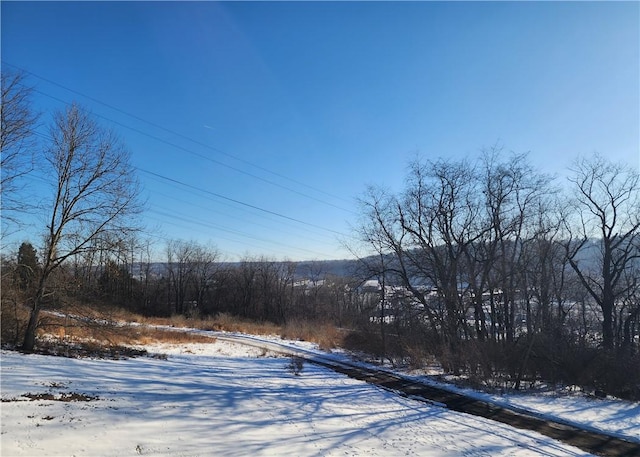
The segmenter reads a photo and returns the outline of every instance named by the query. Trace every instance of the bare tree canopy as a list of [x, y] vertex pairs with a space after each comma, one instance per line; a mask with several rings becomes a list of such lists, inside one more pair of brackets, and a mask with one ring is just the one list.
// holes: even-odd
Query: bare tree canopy
[[123, 233], [133, 229], [129, 218], [140, 211], [138, 200], [139, 186], [129, 162], [129, 152], [112, 131], [102, 128], [82, 109], [75, 104], [64, 111], [56, 114], [50, 131], [52, 142], [45, 155], [55, 180], [53, 202], [50, 211], [47, 236], [50, 244], [55, 247], [51, 261], [58, 263], [88, 247], [91, 241], [107, 232]]
[[64, 111], [56, 113], [50, 131], [51, 141], [49, 147], [45, 149], [42, 163], [48, 166], [46, 174], [52, 177], [52, 197], [44, 211], [47, 215], [46, 240], [43, 255], [43, 265], [37, 292], [33, 300], [30, 319], [23, 347], [28, 351], [33, 349], [39, 313], [46, 295], [49, 277], [64, 261], [91, 248], [95, 240], [110, 233], [122, 236], [135, 229], [134, 217], [141, 209], [139, 202], [139, 185], [129, 161], [129, 153], [114, 133], [99, 126], [87, 112], [74, 104]]
[[35, 144], [33, 132], [37, 122], [38, 118], [31, 105], [31, 99], [32, 89], [26, 83], [24, 74], [9, 71], [3, 69], [1, 77], [1, 101], [0, 116], [1, 120], [0, 135], [0, 193], [2, 200], [3, 220], [16, 222], [12, 213], [22, 208], [24, 202], [20, 202], [16, 192], [19, 188], [17, 180], [32, 170], [33, 148]]
[[[574, 237], [567, 245], [567, 252], [570, 263], [586, 290], [602, 310], [603, 316], [603, 345], [608, 348], [614, 348], [614, 314], [616, 307], [637, 285], [637, 279], [630, 282], [625, 280], [629, 271], [636, 265], [640, 255], [640, 174], [629, 166], [610, 162], [599, 154], [579, 159], [575, 164], [572, 170], [574, 174], [570, 179], [575, 191], [575, 206], [580, 223], [574, 231]], [[580, 258], [590, 246], [589, 240], [599, 239], [598, 260], [597, 269]]]

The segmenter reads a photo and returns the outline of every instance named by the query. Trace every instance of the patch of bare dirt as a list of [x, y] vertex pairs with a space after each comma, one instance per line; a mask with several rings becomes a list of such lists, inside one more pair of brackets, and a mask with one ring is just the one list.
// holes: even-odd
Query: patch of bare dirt
[[[47, 393], [28, 393], [21, 395], [21, 398], [26, 398], [30, 401], [45, 400], [67, 402], [73, 402], [84, 401], [86, 402], [99, 400], [99, 397], [75, 392], [64, 392], [59, 394]], [[0, 400], [3, 402], [26, 401], [16, 398], [10, 398], [4, 399]]]

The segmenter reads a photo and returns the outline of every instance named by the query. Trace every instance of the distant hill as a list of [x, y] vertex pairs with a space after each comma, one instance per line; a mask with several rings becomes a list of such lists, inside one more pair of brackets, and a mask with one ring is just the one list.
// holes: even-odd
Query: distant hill
[[[284, 264], [293, 263], [296, 267], [295, 275], [296, 279], [319, 277], [317, 278], [323, 278], [327, 276], [348, 277], [358, 276], [357, 268], [360, 262], [353, 259], [345, 259], [343, 260], [307, 261], [295, 262], [275, 261], [276, 264]], [[150, 272], [154, 275], [159, 277], [166, 275], [167, 264], [164, 262], [153, 262], [150, 266]], [[147, 267], [137, 263], [132, 268], [134, 277], [140, 275], [140, 269]], [[223, 262], [220, 266], [235, 267], [240, 266], [242, 262]]]
[[[291, 262], [285, 261], [273, 261], [277, 264], [288, 264], [292, 263], [296, 266], [295, 277], [297, 279], [323, 278], [327, 276], [332, 276], [348, 278], [358, 278], [363, 280], [371, 278], [371, 273], [366, 272], [364, 268], [365, 263], [376, 265], [379, 261], [378, 256], [371, 256], [361, 260], [353, 259], [331, 260], [322, 260]], [[590, 240], [583, 248], [576, 259], [580, 264], [589, 266], [589, 268], [597, 269], [599, 264], [598, 254], [599, 255], [600, 240]], [[157, 276], [162, 276], [166, 274], [166, 263], [162, 262], [156, 262], [151, 264], [151, 272]], [[397, 265], [397, 261], [394, 255], [390, 254], [385, 256], [385, 262], [388, 268]], [[241, 262], [222, 262], [221, 265], [230, 267], [242, 265]], [[134, 264], [133, 271], [134, 276], [139, 275], [140, 271], [140, 264]], [[417, 283], [423, 283], [424, 279], [416, 280]]]

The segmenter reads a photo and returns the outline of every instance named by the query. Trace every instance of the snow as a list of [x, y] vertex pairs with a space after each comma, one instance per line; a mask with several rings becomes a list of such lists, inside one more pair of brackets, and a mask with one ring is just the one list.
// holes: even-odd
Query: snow
[[[136, 456], [238, 456], [242, 455], [353, 456], [586, 456], [585, 452], [538, 434], [409, 399], [308, 363], [298, 376], [291, 371], [289, 357], [276, 357], [263, 350], [218, 339], [215, 343], [146, 346], [149, 353], [166, 354], [166, 358], [143, 357], [119, 360], [79, 359], [1, 352], [1, 413], [0, 455], [5, 456]], [[585, 416], [603, 415], [598, 421], [611, 428], [618, 419], [626, 432], [640, 437], [637, 419], [628, 415], [638, 411], [638, 404], [631, 404], [631, 410], [620, 407], [621, 402], [612, 402]], [[60, 394], [73, 392], [85, 394], [98, 400], [68, 402], [26, 398], [23, 394]], [[553, 409], [559, 405], [542, 397], [539, 407]], [[594, 409], [592, 404], [584, 403], [585, 408]]]
[[[604, 399], [586, 396], [581, 392], [573, 392], [568, 390], [540, 392], [535, 394], [521, 393], [509, 393], [501, 395], [478, 392], [470, 389], [457, 388], [446, 384], [447, 388], [490, 403], [510, 408], [517, 411], [524, 411], [559, 422], [577, 426], [584, 429], [602, 432], [625, 439], [640, 442], [640, 403], [624, 401], [612, 398]], [[437, 383], [429, 380], [421, 379], [427, 383], [443, 387], [443, 383]]]
[[[586, 396], [581, 392], [568, 389], [531, 393], [506, 393], [501, 395], [475, 391], [469, 388], [462, 388], [449, 383], [437, 381], [432, 377], [415, 372], [413, 374], [402, 373], [408, 378], [474, 398], [518, 411], [522, 411], [558, 422], [576, 426], [585, 429], [604, 433], [640, 443], [640, 403], [624, 401], [613, 398], [604, 399]], [[269, 343], [275, 347], [288, 348], [308, 356], [316, 356], [326, 361], [345, 362], [365, 366], [371, 369], [372, 365], [364, 363], [355, 363], [349, 355], [341, 350], [328, 354], [317, 349], [316, 344], [300, 341], [284, 341], [277, 337], [269, 337], [238, 334], [228, 334], [216, 331], [215, 335], [229, 335], [234, 338], [262, 343]], [[430, 370], [431, 374], [442, 374], [441, 369]], [[386, 366], [384, 368], [392, 371], [392, 367]]]

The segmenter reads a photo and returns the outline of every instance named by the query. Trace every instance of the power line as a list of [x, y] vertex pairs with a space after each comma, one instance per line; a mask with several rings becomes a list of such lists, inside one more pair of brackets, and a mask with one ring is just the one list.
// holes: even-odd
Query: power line
[[339, 235], [345, 235], [340, 232], [331, 229], [307, 222], [270, 210], [251, 204], [208, 190], [201, 188], [161, 174], [150, 171], [140, 167], [135, 167], [138, 171], [160, 178], [169, 182], [219, 198], [228, 201], [268, 214], [276, 216], [280, 218], [329, 232]]
[[[197, 204], [193, 202], [178, 198], [175, 195], [167, 194], [157, 191], [153, 191], [154, 194], [165, 198], [174, 200], [183, 204], [191, 206], [211, 213], [215, 213], [225, 217], [226, 218], [231, 218], [246, 224], [250, 224], [256, 227], [261, 227], [267, 229], [271, 229], [272, 227], [252, 221], [249, 221], [243, 218], [213, 209], [206, 206]], [[328, 239], [333, 235], [325, 234], [321, 234], [317, 231], [312, 233]], [[267, 220], [280, 222], [277, 219], [262, 215], [263, 218], [268, 218]], [[306, 237], [303, 238], [313, 241], [320, 242], [320, 240]], [[219, 203], [233, 208], [233, 205], [222, 202]], [[290, 235], [294, 235], [293, 233], [289, 233]], [[286, 232], [279, 232], [284, 234]]]
[[[86, 98], [103, 106], [156, 128], [235, 160], [296, 184], [345, 202], [351, 202], [343, 197], [335, 195], [266, 168], [218, 149], [182, 134], [128, 112], [78, 91], [5, 61], [2, 62], [46, 82]], [[226, 167], [235, 171], [305, 197], [347, 212], [355, 214], [353, 211], [282, 185], [219, 161], [207, 156], [172, 143], [140, 130], [101, 115], [95, 115], [115, 124], [171, 146], [213, 163]], [[67, 102], [44, 92], [34, 89], [36, 92], [66, 104]]]
[[[266, 247], [244, 241], [242, 239], [248, 239], [278, 246], [282, 246], [303, 253], [323, 256], [324, 254], [313, 250], [285, 244], [277, 241], [255, 236], [248, 233], [218, 225], [177, 213], [173, 210], [168, 209], [154, 204], [152, 208], [147, 208], [146, 212], [155, 215], [161, 216], [162, 220], [148, 215], [145, 217], [150, 220], [154, 220], [163, 224], [168, 224], [182, 228], [189, 229], [193, 229], [185, 225], [181, 225], [171, 221], [169, 219], [180, 221], [192, 226], [195, 225], [219, 232], [225, 232], [240, 238], [233, 238], [222, 236], [216, 233], [215, 240], [225, 240], [234, 243], [261, 249]], [[165, 236], [160, 235], [156, 232], [150, 232], [143, 229], [139, 231], [144, 235], [166, 241], [172, 240]], [[43, 183], [48, 183], [48, 181], [34, 173], [30, 173], [27, 178], [37, 180]], [[229, 254], [241, 257], [243, 256], [235, 252], [225, 251]]]
[[[299, 195], [312, 200], [316, 201], [343, 211], [355, 214], [353, 211], [298, 191], [266, 179], [214, 159], [158, 137], [143, 131], [96, 113], [92, 113], [92, 115], [124, 128], [125, 128], [174, 148], [181, 150], [195, 156], [232, 170], [250, 177]], [[69, 105], [69, 103], [59, 98], [36, 89], [32, 89], [37, 93], [55, 100], [64, 104]]]
[[[176, 219], [190, 223], [202, 226], [206, 228], [217, 230], [257, 241], [264, 242], [280, 246], [291, 248], [292, 246], [276, 241], [258, 237], [236, 230], [230, 229], [212, 224], [195, 220], [191, 220], [183, 215], [174, 214], [173, 212], [167, 212], [155, 210], [152, 209], [151, 212], [162, 216]], [[322, 255], [324, 254], [308, 249], [299, 247], [292, 247], [301, 252], [304, 252], [316, 255]], [[226, 238], [228, 241], [239, 242], [236, 240]]]
[[[254, 205], [199, 187], [178, 180], [140, 167], [132, 167], [141, 172], [147, 174], [171, 185], [184, 187], [192, 193], [198, 192], [207, 195], [213, 196], [236, 205], [238, 205], [291, 222], [293, 222], [334, 234], [344, 236], [342, 233], [331, 229], [290, 217], [289, 216]], [[246, 233], [214, 225], [203, 221], [192, 219], [174, 214], [151, 210], [154, 213], [164, 217], [182, 220], [194, 224], [223, 231], [246, 238], [287, 247], [302, 252], [310, 253], [315, 255], [324, 256], [324, 254], [319, 252], [299, 247], [261, 238], [256, 237]], [[51, 140], [50, 135], [35, 130], [34, 134], [46, 140]], [[42, 182], [49, 182], [45, 178], [35, 175], [30, 176]], [[167, 239], [154, 234], [150, 235], [156, 238]], [[161, 219], [160, 222], [165, 223], [176, 224]], [[227, 240], [238, 243], [238, 240], [231, 240]]]
[[[201, 188], [161, 174], [150, 171], [141, 167], [133, 167], [137, 170], [147, 174], [178, 185], [210, 195], [214, 196], [218, 198], [268, 214], [297, 223], [312, 227], [338, 235], [345, 236], [341, 232], [297, 219], [286, 215], [235, 199], [221, 194]], [[42, 133], [36, 132], [37, 136], [47, 139], [51, 138]], [[70, 105], [68, 103], [55, 97], [50, 96], [50, 97], [67, 105]], [[43, 92], [37, 91], [35, 91], [41, 93]], [[179, 146], [174, 146], [179, 148]]]
[[[245, 232], [210, 223], [203, 220], [180, 214], [171, 209], [164, 208], [159, 205], [152, 204], [152, 208], [146, 209], [147, 214], [146, 219], [151, 220], [185, 229], [192, 230], [194, 225], [218, 232], [223, 232], [235, 235], [239, 238], [233, 238], [216, 233], [215, 238], [216, 241], [223, 240], [236, 244], [240, 244], [246, 247], [252, 247], [260, 249], [265, 249], [265, 245], [260, 245], [245, 241], [245, 239], [257, 241], [276, 246], [282, 246], [302, 253], [311, 254], [322, 257], [324, 253], [300, 247], [290, 245], [270, 239], [258, 237]], [[139, 233], [145, 236], [168, 242], [173, 239], [156, 232], [151, 232], [145, 229], [141, 229]], [[48, 184], [48, 180], [38, 175], [35, 171], [28, 174], [26, 178]], [[220, 250], [230, 256], [235, 256], [241, 259], [245, 254], [241, 254], [237, 252], [226, 249]], [[185, 222], [187, 225], [177, 223], [173, 221]], [[152, 216], [154, 215], [160, 216], [161, 220]], [[273, 251], [272, 247], [267, 249]], [[183, 202], [190, 204], [192, 202]]]

